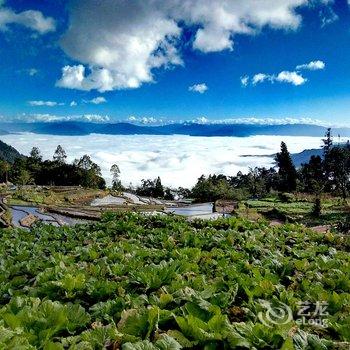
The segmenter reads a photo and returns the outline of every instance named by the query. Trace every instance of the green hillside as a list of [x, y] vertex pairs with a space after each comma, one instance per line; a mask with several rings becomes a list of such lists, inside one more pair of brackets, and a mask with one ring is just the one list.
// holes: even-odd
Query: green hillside
[[17, 158], [23, 158], [24, 156], [19, 153], [16, 149], [9, 145], [5, 143], [0, 140], [0, 159], [12, 164], [15, 160]]
[[[173, 349], [189, 348], [203, 349], [349, 349], [350, 341], [350, 274], [349, 236], [342, 236], [336, 233], [319, 234], [298, 225], [286, 225], [271, 227], [264, 221], [254, 223], [235, 218], [207, 221], [190, 222], [177, 217], [144, 216], [130, 213], [126, 214], [106, 214], [101, 222], [90, 225], [58, 228], [50, 226], [39, 226], [29, 231], [11, 229], [1, 230], [0, 263], [0, 349]], [[300, 316], [300, 307], [309, 304], [309, 316]], [[321, 325], [315, 325], [316, 320], [322, 321]]]

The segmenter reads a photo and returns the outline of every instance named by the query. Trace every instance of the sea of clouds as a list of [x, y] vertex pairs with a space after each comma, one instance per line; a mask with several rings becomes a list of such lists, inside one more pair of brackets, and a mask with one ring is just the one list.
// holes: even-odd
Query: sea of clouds
[[44, 158], [50, 159], [59, 143], [67, 151], [68, 162], [87, 154], [101, 167], [103, 175], [109, 184], [112, 178], [109, 171], [112, 164], [117, 163], [121, 171], [121, 179], [124, 185], [138, 185], [142, 179], [152, 179], [160, 176], [164, 185], [175, 187], [192, 187], [200, 175], [218, 174], [235, 175], [238, 171], [247, 172], [250, 167], [261, 166], [273, 166], [273, 158], [268, 156], [275, 153], [279, 150], [281, 141], [285, 141], [291, 153], [301, 152], [305, 149], [318, 148], [321, 144], [321, 139], [316, 137], [274, 136], [228, 137], [194, 137], [181, 135], [165, 136], [143, 135], [107, 135], [93, 134], [86, 136], [59, 136], [24, 133], [22, 134], [13, 134], [1, 136], [1, 140], [11, 145], [24, 155], [28, 155], [33, 146], [39, 147]]

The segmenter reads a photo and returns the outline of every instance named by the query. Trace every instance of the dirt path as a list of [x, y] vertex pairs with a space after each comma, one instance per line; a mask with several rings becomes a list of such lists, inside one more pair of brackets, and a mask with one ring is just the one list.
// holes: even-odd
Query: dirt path
[[311, 229], [319, 233], [326, 233], [330, 231], [331, 227], [331, 225], [321, 225], [317, 226], [311, 227]]

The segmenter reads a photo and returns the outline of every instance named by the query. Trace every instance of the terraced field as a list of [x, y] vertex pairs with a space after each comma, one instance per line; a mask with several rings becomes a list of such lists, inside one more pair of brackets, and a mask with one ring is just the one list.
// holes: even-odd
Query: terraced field
[[85, 349], [133, 349], [137, 350], [194, 348], [201, 349], [349, 349], [350, 345], [350, 238], [336, 233], [319, 234], [299, 225], [285, 225], [270, 227], [266, 221], [252, 222], [237, 218], [222, 219], [214, 221], [188, 221], [181, 217], [147, 216], [134, 213], [106, 213], [100, 222], [72, 227], [55, 227], [42, 224], [27, 231], [20, 229], [1, 229], [0, 262], [0, 349]]
[[314, 203], [314, 197], [312, 196], [303, 195], [301, 198], [293, 198], [293, 200], [289, 202], [284, 202], [276, 198], [266, 198], [259, 200], [250, 200], [246, 201], [246, 205], [250, 208], [255, 210], [260, 214], [268, 218], [273, 219], [275, 216], [283, 218], [290, 221], [302, 223], [308, 226], [327, 225], [336, 225], [338, 222], [343, 221], [350, 215], [350, 202], [345, 202], [340, 198], [334, 197], [322, 198], [322, 212], [320, 216], [316, 217], [312, 214]]

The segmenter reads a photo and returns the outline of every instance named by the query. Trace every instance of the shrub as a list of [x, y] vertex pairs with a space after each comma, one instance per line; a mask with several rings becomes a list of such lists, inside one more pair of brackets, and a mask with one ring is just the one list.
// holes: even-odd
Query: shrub
[[280, 200], [281, 201], [285, 203], [290, 203], [294, 201], [295, 199], [293, 194], [284, 192], [280, 192], [278, 196]]

